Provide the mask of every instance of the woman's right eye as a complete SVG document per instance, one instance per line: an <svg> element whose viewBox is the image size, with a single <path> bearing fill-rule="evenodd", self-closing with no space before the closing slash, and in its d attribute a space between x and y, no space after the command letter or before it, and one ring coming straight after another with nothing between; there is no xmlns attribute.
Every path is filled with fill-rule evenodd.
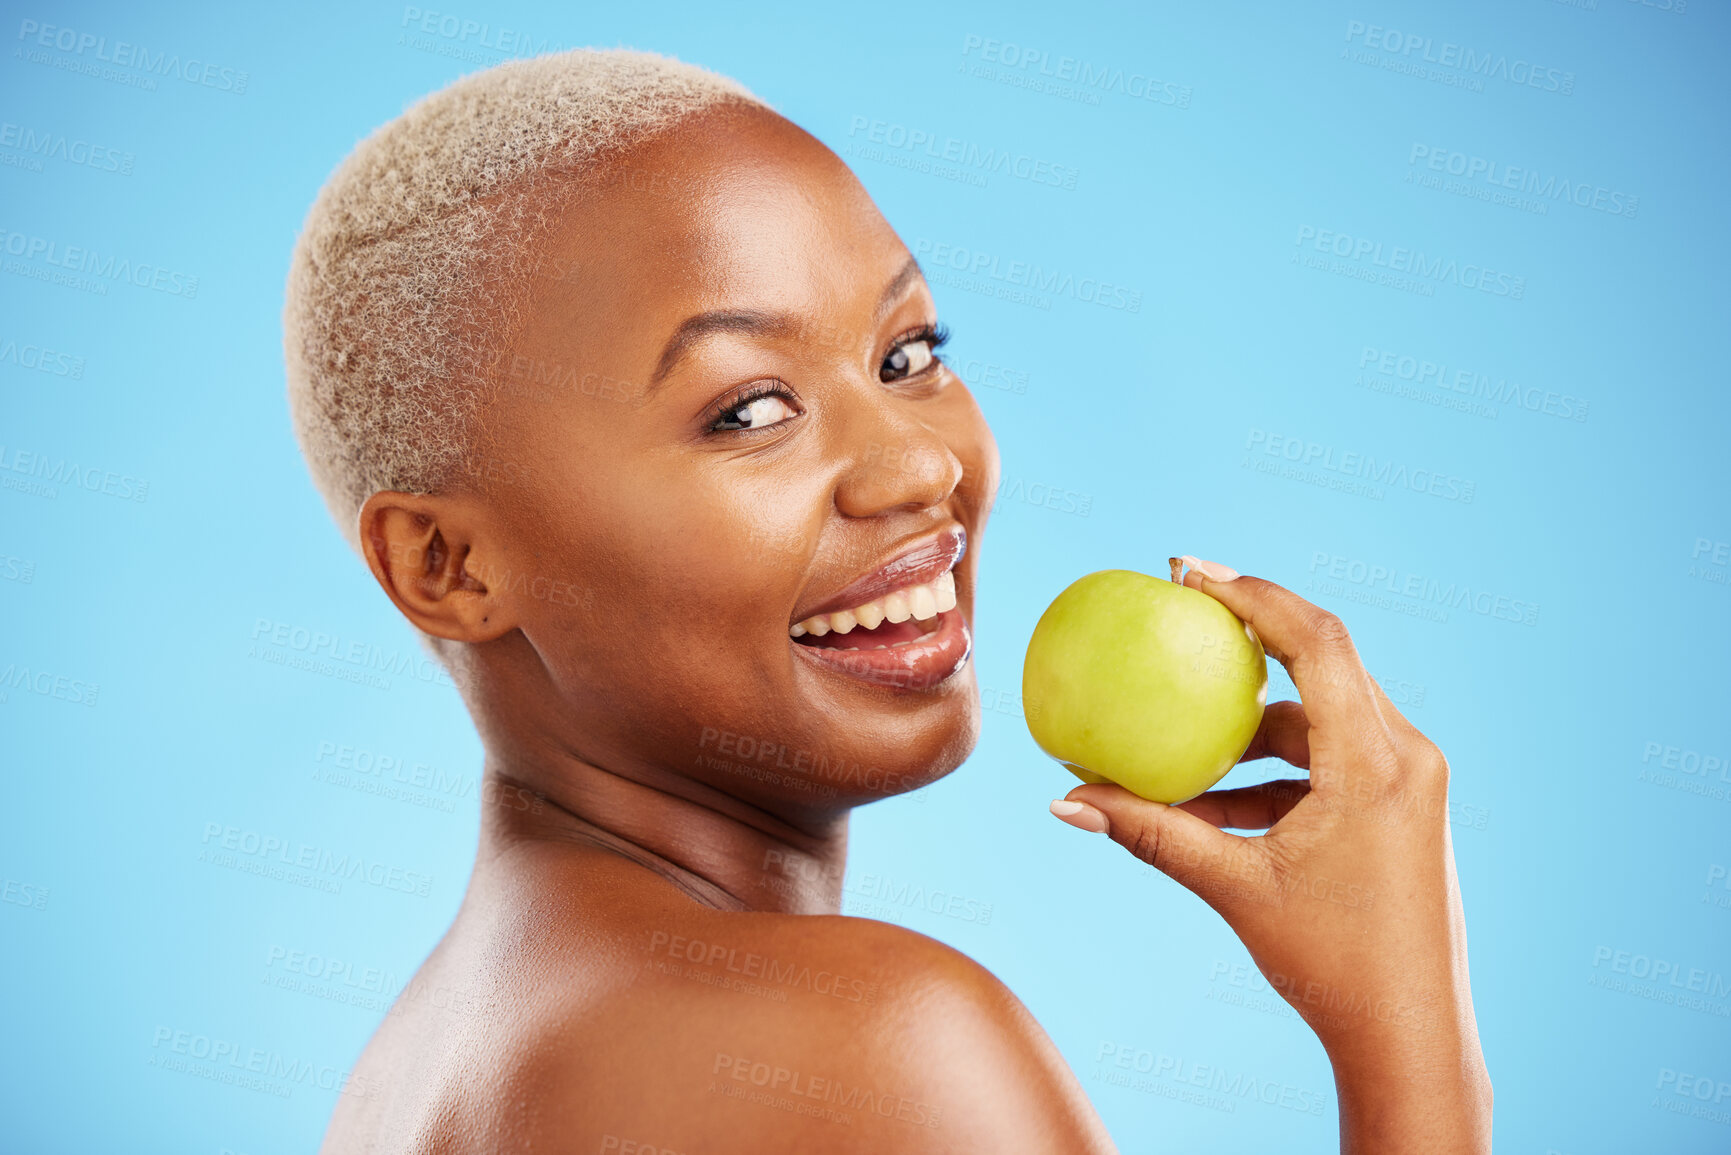
<svg viewBox="0 0 1731 1155"><path fill-rule="evenodd" d="M717 432L746 429L756 429L775 424L797 415L796 411L780 393L769 393L737 404L722 413L710 429Z"/></svg>

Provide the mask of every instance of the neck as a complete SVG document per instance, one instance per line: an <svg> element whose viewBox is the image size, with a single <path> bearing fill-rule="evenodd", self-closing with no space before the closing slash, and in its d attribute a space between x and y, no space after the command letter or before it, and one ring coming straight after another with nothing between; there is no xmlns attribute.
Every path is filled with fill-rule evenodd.
<svg viewBox="0 0 1731 1155"><path fill-rule="evenodd" d="M700 903L724 910L820 914L839 914L848 829L847 810L775 812L657 767L604 768L567 751L540 747L532 758L519 751L489 751L484 774L480 860L485 862L520 842L574 843L613 852L674 883Z"/></svg>

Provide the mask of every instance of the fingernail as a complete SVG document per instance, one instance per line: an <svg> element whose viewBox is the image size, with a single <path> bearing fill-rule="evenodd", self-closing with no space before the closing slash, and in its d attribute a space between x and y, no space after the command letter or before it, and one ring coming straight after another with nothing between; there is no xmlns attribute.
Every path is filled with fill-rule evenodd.
<svg viewBox="0 0 1731 1155"><path fill-rule="evenodd" d="M1051 812L1062 821L1085 831L1096 833L1107 833L1108 823L1105 815L1097 809L1082 802L1067 800L1054 800L1050 805Z"/></svg>
<svg viewBox="0 0 1731 1155"><path fill-rule="evenodd" d="M1218 563L1202 560L1186 554L1180 560L1209 580L1224 582L1234 580L1240 576L1237 571Z"/></svg>

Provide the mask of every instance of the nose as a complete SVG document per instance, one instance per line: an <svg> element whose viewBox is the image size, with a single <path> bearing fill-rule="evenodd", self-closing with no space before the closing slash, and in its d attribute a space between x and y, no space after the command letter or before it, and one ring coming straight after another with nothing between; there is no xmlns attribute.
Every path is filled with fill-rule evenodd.
<svg viewBox="0 0 1731 1155"><path fill-rule="evenodd" d="M886 398L849 424L846 449L850 464L838 480L835 496L837 510L848 517L867 518L898 510L918 510L932 507L948 499L963 478L963 464L941 433L907 411L908 402Z"/></svg>

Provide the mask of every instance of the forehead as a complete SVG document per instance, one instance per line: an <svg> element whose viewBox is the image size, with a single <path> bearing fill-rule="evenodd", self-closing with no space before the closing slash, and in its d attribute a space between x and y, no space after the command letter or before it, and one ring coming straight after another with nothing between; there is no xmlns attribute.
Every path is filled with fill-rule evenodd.
<svg viewBox="0 0 1731 1155"><path fill-rule="evenodd" d="M527 329L551 325L573 337L581 330L618 339L628 333L660 340L691 313L716 308L757 308L809 313L820 323L824 312L865 300L867 308L907 258L906 249L846 165L812 136L768 110L725 107L707 111L612 159L570 190L539 253L525 317Z"/></svg>

